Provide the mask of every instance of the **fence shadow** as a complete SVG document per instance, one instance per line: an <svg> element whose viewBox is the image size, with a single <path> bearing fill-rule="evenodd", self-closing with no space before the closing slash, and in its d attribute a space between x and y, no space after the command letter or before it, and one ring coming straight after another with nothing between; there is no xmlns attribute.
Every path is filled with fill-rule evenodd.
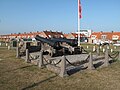
<svg viewBox="0 0 120 90"><path fill-rule="evenodd" d="M35 66L37 65L28 65L26 66L25 66L18 68L10 70L3 72L1 73L5 73L8 72L6 73L11 72L21 69L23 69Z"/></svg>
<svg viewBox="0 0 120 90"><path fill-rule="evenodd" d="M82 67L78 67L68 70L67 73L69 75L71 75L76 73L82 70L84 70L88 68L89 67L85 67L81 66Z"/></svg>
<svg viewBox="0 0 120 90"><path fill-rule="evenodd" d="M109 63L111 64L117 61L118 60L110 60Z"/></svg>
<svg viewBox="0 0 120 90"><path fill-rule="evenodd" d="M105 62L101 61L95 64L94 65L95 68L97 68L103 65L104 63Z"/></svg>
<svg viewBox="0 0 120 90"><path fill-rule="evenodd" d="M33 84L26 87L21 90L28 90L36 86L40 85L40 84L50 80L51 79L57 77L57 75L53 75L55 76L52 76L46 79Z"/></svg>

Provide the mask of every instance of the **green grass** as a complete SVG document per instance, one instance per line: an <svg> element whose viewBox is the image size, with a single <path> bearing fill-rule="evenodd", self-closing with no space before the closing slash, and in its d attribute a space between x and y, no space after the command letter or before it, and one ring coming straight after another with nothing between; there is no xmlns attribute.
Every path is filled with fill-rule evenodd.
<svg viewBox="0 0 120 90"><path fill-rule="evenodd" d="M46 68L42 69L41 69L36 66L32 64L26 63L22 60L15 57L15 51L13 50L9 50L1 48L0 51L0 90L119 90L120 88L120 62L118 61L115 62L110 65L109 67L105 68L99 68L95 70L90 71L88 70L81 71L74 74L68 77L62 78L48 70Z"/></svg>

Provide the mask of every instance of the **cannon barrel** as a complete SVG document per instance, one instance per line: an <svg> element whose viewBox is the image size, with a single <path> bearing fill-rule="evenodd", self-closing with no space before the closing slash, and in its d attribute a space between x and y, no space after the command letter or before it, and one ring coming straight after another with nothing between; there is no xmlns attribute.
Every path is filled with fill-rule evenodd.
<svg viewBox="0 0 120 90"><path fill-rule="evenodd" d="M38 35L36 35L35 39L42 42L42 43L46 43L56 49L60 48L59 42L57 41L55 41L41 37Z"/></svg>
<svg viewBox="0 0 120 90"><path fill-rule="evenodd" d="M61 42L65 42L71 46L77 46L77 41L75 39L71 39L61 38L53 38L50 40Z"/></svg>

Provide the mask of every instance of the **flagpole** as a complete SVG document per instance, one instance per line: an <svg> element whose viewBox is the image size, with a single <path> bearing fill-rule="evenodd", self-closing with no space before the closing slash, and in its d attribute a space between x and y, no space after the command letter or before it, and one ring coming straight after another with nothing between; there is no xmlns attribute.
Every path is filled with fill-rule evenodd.
<svg viewBox="0 0 120 90"><path fill-rule="evenodd" d="M79 3L80 5L80 0L78 0L78 46L80 46L80 15L79 8L80 10Z"/></svg>

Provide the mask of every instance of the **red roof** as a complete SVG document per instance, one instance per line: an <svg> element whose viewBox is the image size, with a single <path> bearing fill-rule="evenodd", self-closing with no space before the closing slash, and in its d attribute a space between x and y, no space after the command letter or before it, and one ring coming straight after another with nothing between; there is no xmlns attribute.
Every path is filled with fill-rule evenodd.
<svg viewBox="0 0 120 90"><path fill-rule="evenodd" d="M66 37L70 34L64 34L64 37Z"/></svg>
<svg viewBox="0 0 120 90"><path fill-rule="evenodd" d="M47 38L56 37L57 38L64 37L63 33L62 32L58 32L48 31L43 31L44 33L47 37Z"/></svg>
<svg viewBox="0 0 120 90"><path fill-rule="evenodd" d="M117 35L118 37L119 35L119 41L120 39L120 32L93 32L91 36L95 35L97 39L101 39L102 34L103 35L106 35L106 39L112 40L113 36Z"/></svg>
<svg viewBox="0 0 120 90"><path fill-rule="evenodd" d="M78 34L74 33L71 33L74 37L78 37ZM80 34L80 37L85 37L85 35L84 34Z"/></svg>

